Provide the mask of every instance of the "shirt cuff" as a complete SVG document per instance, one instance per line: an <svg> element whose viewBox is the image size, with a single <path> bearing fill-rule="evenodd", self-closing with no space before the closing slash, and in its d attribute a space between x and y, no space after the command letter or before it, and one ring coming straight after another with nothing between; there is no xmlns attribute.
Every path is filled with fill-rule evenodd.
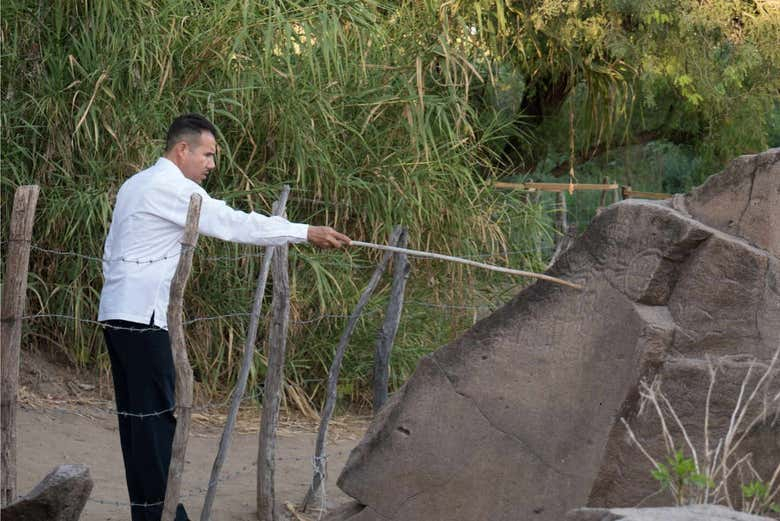
<svg viewBox="0 0 780 521"><path fill-rule="evenodd" d="M294 223L290 223L292 235L296 238L302 240L300 241L306 242L308 237L308 230L309 226L308 224Z"/></svg>

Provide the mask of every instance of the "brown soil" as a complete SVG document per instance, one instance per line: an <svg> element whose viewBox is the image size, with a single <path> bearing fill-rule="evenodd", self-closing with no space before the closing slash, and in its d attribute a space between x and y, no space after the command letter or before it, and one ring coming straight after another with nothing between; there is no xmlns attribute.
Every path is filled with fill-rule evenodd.
<svg viewBox="0 0 780 521"><path fill-rule="evenodd" d="M18 456L18 493L25 494L59 463L79 463L88 465L95 486L81 517L81 521L128 520L129 510L118 432L111 399L110 382L89 373L76 371L37 353L24 352L20 374L20 401L17 418ZM213 520L256 520L256 477L258 409L250 406L242 408L227 459L223 467L212 514ZM317 519L317 514L294 514L290 511L304 496L312 475L312 458L317 426L315 421L282 413L278 434L276 465L276 494L286 518L294 520ZM227 412L223 409L204 409L193 414L193 427L190 433L181 496L191 519L199 519L205 492ZM368 423L367 418L349 416L335 419L329 430L326 500L331 507L349 499L335 487L335 481L350 451L358 442Z"/></svg>

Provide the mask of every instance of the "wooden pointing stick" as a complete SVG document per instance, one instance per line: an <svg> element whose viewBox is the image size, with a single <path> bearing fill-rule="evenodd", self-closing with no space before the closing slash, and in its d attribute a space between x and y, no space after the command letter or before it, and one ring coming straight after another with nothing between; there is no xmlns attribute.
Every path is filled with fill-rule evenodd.
<svg viewBox="0 0 780 521"><path fill-rule="evenodd" d="M563 285L577 289L584 289L581 285L564 280L559 278L537 273L512 269L466 259L440 254L390 246L376 244L353 240L351 245L407 254L407 255L425 258L430 258L459 263L493 271L543 280Z"/></svg>

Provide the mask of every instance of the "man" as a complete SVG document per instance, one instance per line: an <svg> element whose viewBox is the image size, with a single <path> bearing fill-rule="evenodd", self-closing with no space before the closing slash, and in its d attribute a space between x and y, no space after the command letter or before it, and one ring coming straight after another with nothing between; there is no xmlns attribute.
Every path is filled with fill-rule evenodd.
<svg viewBox="0 0 780 521"><path fill-rule="evenodd" d="M277 245L307 241L321 248L339 248L350 244L350 239L329 227L291 223L280 217L270 217L230 209L223 201L212 199L200 185L215 166L216 128L205 118L197 114L185 114L174 120L167 133L165 154L153 166L134 175L124 183L118 192L110 229L105 243L103 264L104 284L101 295L98 319L105 324L104 334L111 362L122 450L133 521L160 521L176 422L173 414L175 373L167 328L167 313L170 285L177 265L180 244L191 194L202 196L199 233L230 241L260 245ZM188 517L181 503L177 508L176 521L186 521Z"/></svg>

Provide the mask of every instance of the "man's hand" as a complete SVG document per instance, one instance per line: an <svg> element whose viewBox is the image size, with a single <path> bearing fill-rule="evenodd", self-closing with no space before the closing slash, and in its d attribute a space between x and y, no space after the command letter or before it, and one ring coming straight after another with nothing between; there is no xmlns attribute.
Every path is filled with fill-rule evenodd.
<svg viewBox="0 0 780 521"><path fill-rule="evenodd" d="M308 242L318 247L326 249L329 248L341 248L351 244L350 238L336 231L332 228L327 226L309 226L307 237Z"/></svg>

